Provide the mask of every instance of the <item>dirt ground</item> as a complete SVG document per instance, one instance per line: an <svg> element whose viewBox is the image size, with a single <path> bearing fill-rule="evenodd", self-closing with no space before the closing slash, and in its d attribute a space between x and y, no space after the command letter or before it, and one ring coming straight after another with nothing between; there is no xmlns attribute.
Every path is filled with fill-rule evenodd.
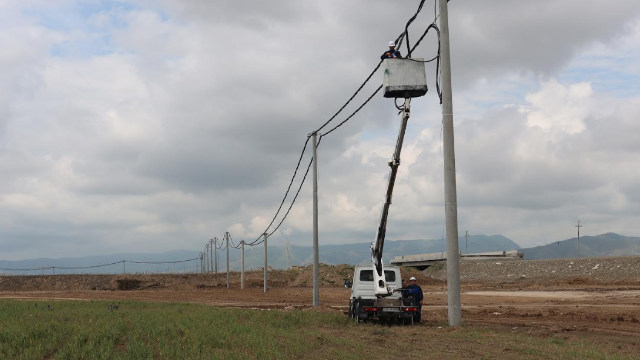
<svg viewBox="0 0 640 360"><path fill-rule="evenodd" d="M264 294L262 286L262 272L246 273L246 289L240 289L240 274L231 275L231 289L226 289L226 274L174 275L71 275L49 276L14 276L0 277L0 298L23 299L31 301L78 300L127 300L185 302L199 303L214 306L271 309L285 309L302 308L307 310L345 312L348 306L350 290L342 287L342 281L353 269L345 266L322 266L323 285L320 291L321 309L312 309L311 269L270 272L269 290ZM640 279L634 277L614 282L567 276L563 278L555 278L546 283L523 278L517 281L468 281L462 283L462 301L463 323L476 326L498 327L506 331L539 335L592 336L622 344L640 351ZM416 270L404 269L403 277L417 275L425 294L423 312L424 326L445 326L447 318L447 290L445 282L423 274Z"/></svg>

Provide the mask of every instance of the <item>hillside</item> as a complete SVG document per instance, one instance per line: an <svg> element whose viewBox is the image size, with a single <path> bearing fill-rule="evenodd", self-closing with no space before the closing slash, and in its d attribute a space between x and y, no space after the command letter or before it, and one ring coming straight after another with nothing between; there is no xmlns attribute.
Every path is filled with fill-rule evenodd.
<svg viewBox="0 0 640 360"><path fill-rule="evenodd" d="M99 264L107 264L124 260L153 262L174 261L199 257L198 251L182 250L168 252L156 254L148 253L128 253L70 258L50 259L46 258L15 261L0 261L0 268L29 269L52 266L65 267L91 266ZM334 245L322 245L321 237L320 254L320 262L327 264L345 264L354 265L370 261L369 243L357 243ZM442 250L446 251L446 241L434 240L389 240L385 242L384 260L387 264L391 258L400 255L438 252ZM141 264L126 262L126 273L193 273L199 269L199 261L173 264ZM468 245L469 252L477 252L521 249L516 243L501 235L486 236L482 235L469 236ZM287 269L289 264L286 248L280 244L268 248L269 266L278 269ZM245 256L245 270L254 270L263 266L264 246L246 247ZM291 265L307 265L312 263L312 246L290 246ZM56 274L83 273L89 274L112 273L123 273L125 269L121 263L111 266L78 270L56 269ZM230 269L240 270L240 251L232 248L230 252ZM226 270L226 251L218 250L220 271ZM41 274L41 271L4 271L13 274ZM460 250L465 253L465 238L460 237Z"/></svg>
<svg viewBox="0 0 640 360"><path fill-rule="evenodd" d="M630 237L612 233L601 234L603 235L591 236L580 236L580 257L598 257L609 256L632 255L640 255L640 237ZM556 242L542 246L527 248L521 250L525 255L525 259L547 259L574 258L578 257L577 248L577 237L570 239Z"/></svg>

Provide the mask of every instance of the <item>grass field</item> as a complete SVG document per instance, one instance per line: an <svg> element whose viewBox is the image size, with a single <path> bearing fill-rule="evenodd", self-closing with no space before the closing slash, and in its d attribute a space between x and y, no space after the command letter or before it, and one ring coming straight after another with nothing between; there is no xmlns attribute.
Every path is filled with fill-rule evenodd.
<svg viewBox="0 0 640 360"><path fill-rule="evenodd" d="M343 314L309 311L250 310L217 308L191 304L171 303L123 302L117 311L108 311L109 302L97 301L44 301L34 302L3 299L0 303L0 359L286 359L404 359L411 358L456 359L546 358L553 359L635 359L634 355L611 339L598 343L588 339L518 334L499 329L464 327L456 329L435 326L403 327L385 327L367 324L355 325Z"/></svg>

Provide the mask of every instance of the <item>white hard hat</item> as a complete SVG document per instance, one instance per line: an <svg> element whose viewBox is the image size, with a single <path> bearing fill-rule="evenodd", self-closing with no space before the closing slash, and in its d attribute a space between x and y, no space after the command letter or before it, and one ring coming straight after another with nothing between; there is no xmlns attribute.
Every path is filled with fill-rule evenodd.
<svg viewBox="0 0 640 360"><path fill-rule="evenodd" d="M414 277L412 277L408 280L412 281L416 281L416 278Z"/></svg>
<svg viewBox="0 0 640 360"><path fill-rule="evenodd" d="M390 41L389 43L389 47L393 47L391 46L395 47L396 45L394 41Z"/></svg>

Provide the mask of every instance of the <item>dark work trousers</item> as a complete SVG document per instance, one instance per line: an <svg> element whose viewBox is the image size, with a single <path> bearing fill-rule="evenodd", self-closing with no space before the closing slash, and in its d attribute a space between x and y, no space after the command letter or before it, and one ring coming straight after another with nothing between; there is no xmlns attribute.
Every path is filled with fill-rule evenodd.
<svg viewBox="0 0 640 360"><path fill-rule="evenodd" d="M421 305L417 305L418 310L415 318L414 319L415 322L420 323L421 321L421 311L422 307Z"/></svg>

